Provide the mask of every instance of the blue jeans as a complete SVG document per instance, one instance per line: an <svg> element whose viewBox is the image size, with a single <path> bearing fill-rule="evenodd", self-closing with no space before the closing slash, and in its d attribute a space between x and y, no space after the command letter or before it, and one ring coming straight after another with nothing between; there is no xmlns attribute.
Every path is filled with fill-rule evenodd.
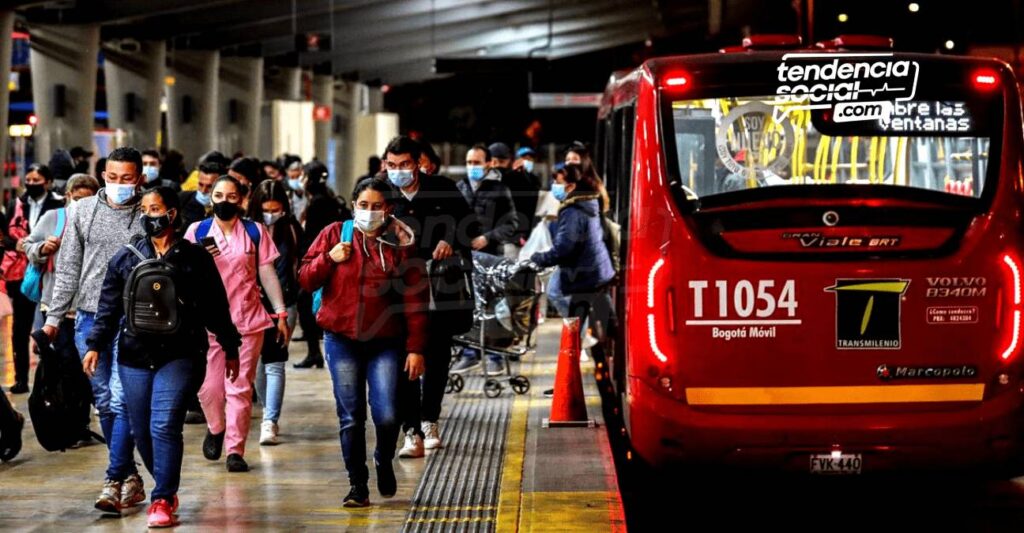
<svg viewBox="0 0 1024 533"><path fill-rule="evenodd" d="M264 408L263 413L263 421L278 422L282 405L286 380L285 373L286 362L270 363L266 364L261 361L258 365L255 384L258 397Z"/></svg>
<svg viewBox="0 0 1024 533"><path fill-rule="evenodd" d="M549 301L555 308L561 317L566 318L570 317L570 303L571 297L564 294L561 289L560 270L556 269L551 276L546 293Z"/></svg>
<svg viewBox="0 0 1024 533"><path fill-rule="evenodd" d="M189 394L194 388L192 381L194 362L189 359L176 359L157 369L137 368L120 365L119 371L124 387L124 396L135 442L146 467L155 479L155 485L151 494L151 500L164 499L171 500L178 492L183 454L183 428Z"/></svg>
<svg viewBox="0 0 1024 533"><path fill-rule="evenodd" d="M134 461L134 449L129 422L125 410L123 394L117 363L117 352L118 338L115 338L111 348L100 353L96 371L90 379L93 393L95 406L99 413L101 429L109 450L108 479L122 480L129 475L137 473ZM88 351L87 340L95 321L95 313L77 310L75 326L75 342L80 358L84 358Z"/></svg>
<svg viewBox="0 0 1024 533"><path fill-rule="evenodd" d="M352 485L366 485L370 476L366 463L365 431L367 396L367 384L369 389L369 401L376 433L376 448L374 459L377 464L388 463L393 460L399 431L399 420L397 414L397 386L402 367L402 341L395 339L384 339L361 342L352 340L325 331L325 359L332 379L340 428L339 433L344 463Z"/></svg>

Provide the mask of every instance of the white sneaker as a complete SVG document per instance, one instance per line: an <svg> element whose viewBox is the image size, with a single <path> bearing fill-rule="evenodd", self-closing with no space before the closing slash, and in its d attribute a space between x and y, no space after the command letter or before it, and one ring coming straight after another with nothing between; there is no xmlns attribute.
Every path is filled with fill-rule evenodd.
<svg viewBox="0 0 1024 533"><path fill-rule="evenodd" d="M275 445L279 444L278 437L278 425L271 421L264 421L261 425L260 442L259 440L260 445Z"/></svg>
<svg viewBox="0 0 1024 533"><path fill-rule="evenodd" d="M438 423L428 422L421 422L421 429L425 435L424 440L424 447L427 449L436 449L441 448L443 444L439 435L439 427Z"/></svg>
<svg viewBox="0 0 1024 533"><path fill-rule="evenodd" d="M598 339L593 336L588 332L584 337L582 343L582 348L587 349L591 348L598 344Z"/></svg>
<svg viewBox="0 0 1024 533"><path fill-rule="evenodd" d="M423 438L416 434L414 429L407 430L404 440L404 444L398 455L401 458L421 458L425 456L424 445Z"/></svg>
<svg viewBox="0 0 1024 533"><path fill-rule="evenodd" d="M582 351L581 349L580 361L583 362L590 362L589 349L583 349Z"/></svg>

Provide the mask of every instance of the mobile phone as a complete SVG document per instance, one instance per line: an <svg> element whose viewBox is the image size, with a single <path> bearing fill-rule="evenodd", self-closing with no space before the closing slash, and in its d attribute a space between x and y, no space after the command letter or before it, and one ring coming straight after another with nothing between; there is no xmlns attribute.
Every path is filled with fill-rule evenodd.
<svg viewBox="0 0 1024 533"><path fill-rule="evenodd" d="M210 236L208 236L201 239L200 242L203 246L209 250L212 255L219 255L219 248L214 238Z"/></svg>

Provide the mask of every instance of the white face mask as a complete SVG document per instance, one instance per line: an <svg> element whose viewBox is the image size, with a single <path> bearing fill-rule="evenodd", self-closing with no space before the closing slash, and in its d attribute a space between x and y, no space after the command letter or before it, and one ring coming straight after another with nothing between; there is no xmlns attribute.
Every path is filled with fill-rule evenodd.
<svg viewBox="0 0 1024 533"><path fill-rule="evenodd" d="M386 222L386 212L360 209L354 209L354 225L364 233L373 232L380 228Z"/></svg>
<svg viewBox="0 0 1024 533"><path fill-rule="evenodd" d="M123 205L136 195L136 184L117 184L108 182L106 185L106 194L108 199L119 205Z"/></svg>

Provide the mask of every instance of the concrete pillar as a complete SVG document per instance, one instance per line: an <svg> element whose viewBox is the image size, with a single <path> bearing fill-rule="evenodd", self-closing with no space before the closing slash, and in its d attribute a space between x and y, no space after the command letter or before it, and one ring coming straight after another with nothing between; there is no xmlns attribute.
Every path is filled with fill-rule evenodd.
<svg viewBox="0 0 1024 533"><path fill-rule="evenodd" d="M31 47L30 60L34 107L38 122L35 132L35 152L37 160L48 161L54 149L78 146L92 147L96 93L97 60L99 49L100 30L98 25L79 26L71 25L38 25L31 28ZM8 40L10 32L2 35Z"/></svg>
<svg viewBox="0 0 1024 533"><path fill-rule="evenodd" d="M0 60L0 73L9 73L12 67L11 62L13 50L13 42L11 38L15 16L13 11L0 11ZM7 128L9 121L9 106L10 92L4 87L0 87L0 121L0 125L3 129L0 133L0 162L6 160L9 148L9 138ZM7 184L4 179L0 184L0 194ZM3 177L3 171L0 167L0 177Z"/></svg>
<svg viewBox="0 0 1024 533"><path fill-rule="evenodd" d="M282 155L273 153L274 139L274 134L272 130L273 117L271 102L275 100L283 100L296 101L301 100L302 70L297 67L270 67L265 69L264 98L261 107L261 123L263 127L260 133L258 149L259 157L272 159Z"/></svg>
<svg viewBox="0 0 1024 533"><path fill-rule="evenodd" d="M334 84L333 97L333 115L331 127L331 134L334 141L334 173L335 179L333 184L335 192L349 200L349 196L354 185L354 178L363 174L353 175L350 162L353 156L349 126L353 116L351 83L337 80Z"/></svg>
<svg viewBox="0 0 1024 533"><path fill-rule="evenodd" d="M398 115L380 112L383 100L381 91L362 84L352 84L350 88L349 117L347 131L346 156L348 172L337 186L342 191L351 191L356 178L365 174L367 170L367 161L370 155L380 155L387 142L399 132Z"/></svg>
<svg viewBox="0 0 1024 533"><path fill-rule="evenodd" d="M157 148L161 122L160 105L164 92L166 69L166 44L162 41L141 42L141 49L133 54L105 46L105 71L107 102L110 128L124 130L123 143L140 149Z"/></svg>
<svg viewBox="0 0 1024 533"><path fill-rule="evenodd" d="M331 139L333 122L334 84L333 77L328 75L316 75L313 79L313 101L315 106L325 106L331 109L331 115L327 120L315 122L314 126L315 136L316 156L319 161L326 163L328 160L328 148L331 143Z"/></svg>
<svg viewBox="0 0 1024 533"><path fill-rule="evenodd" d="M174 52L171 58L169 71L175 82L168 87L168 111L167 120L169 148L178 150L184 154L186 167L195 163L199 155L217 148L218 108L218 74L220 59L218 51L179 51Z"/></svg>
<svg viewBox="0 0 1024 533"><path fill-rule="evenodd" d="M263 58L230 57L221 59L219 72L218 117L218 148L229 157L239 151L248 156L258 156L260 138L261 108L263 101Z"/></svg>

